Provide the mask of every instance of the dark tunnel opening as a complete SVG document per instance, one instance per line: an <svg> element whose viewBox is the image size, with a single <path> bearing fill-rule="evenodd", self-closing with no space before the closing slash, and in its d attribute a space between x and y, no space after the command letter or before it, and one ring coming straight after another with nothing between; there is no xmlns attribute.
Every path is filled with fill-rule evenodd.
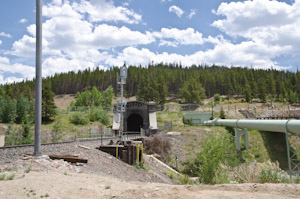
<svg viewBox="0 0 300 199"><path fill-rule="evenodd" d="M143 119L140 115L136 114L134 114L130 115L127 119L127 131L132 132L140 132L140 128L143 127Z"/></svg>

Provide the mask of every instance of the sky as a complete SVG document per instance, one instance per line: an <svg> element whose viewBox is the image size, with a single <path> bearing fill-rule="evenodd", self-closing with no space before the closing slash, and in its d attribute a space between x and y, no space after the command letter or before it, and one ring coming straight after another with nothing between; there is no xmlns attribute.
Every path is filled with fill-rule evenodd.
<svg viewBox="0 0 300 199"><path fill-rule="evenodd" d="M300 0L237 0L233 1L225 0L43 0L43 66L42 73L45 78L57 73L97 68L106 70L113 66L132 65L146 66L150 63L179 63L185 67L204 64L211 65L215 64L230 67L242 67L296 71L300 61ZM0 84L31 80L35 77L35 0L1 0L0 8Z"/></svg>

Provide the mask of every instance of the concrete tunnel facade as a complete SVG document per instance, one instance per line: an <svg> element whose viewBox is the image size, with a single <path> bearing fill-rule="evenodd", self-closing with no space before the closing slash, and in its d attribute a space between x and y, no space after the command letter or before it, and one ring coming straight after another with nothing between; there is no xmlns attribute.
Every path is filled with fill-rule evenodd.
<svg viewBox="0 0 300 199"><path fill-rule="evenodd" d="M128 102L126 105L126 110L124 114L124 121L123 126L124 132L132 133L133 132L140 132L141 128L145 130L146 130L146 135L148 135L153 134L157 132L156 108L156 103L146 103L138 101L131 101L133 102ZM119 130L120 126L120 113L117 112L117 106L115 103L114 108L113 129L113 130L116 134Z"/></svg>

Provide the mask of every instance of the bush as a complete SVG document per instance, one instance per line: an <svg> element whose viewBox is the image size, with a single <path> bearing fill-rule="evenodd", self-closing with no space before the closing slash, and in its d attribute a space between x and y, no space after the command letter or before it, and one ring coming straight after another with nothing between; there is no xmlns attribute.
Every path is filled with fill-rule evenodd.
<svg viewBox="0 0 300 199"><path fill-rule="evenodd" d="M179 184L184 185L190 184L189 185L193 184L194 183L190 180L188 175L180 175L178 180Z"/></svg>
<svg viewBox="0 0 300 199"><path fill-rule="evenodd" d="M165 139L155 136L152 138L145 139L145 152L149 154L153 154L155 153L159 155L160 155L162 161L167 162L169 158L169 151L171 147L170 141L167 139Z"/></svg>
<svg viewBox="0 0 300 199"><path fill-rule="evenodd" d="M214 101L215 103L219 103L220 101L220 93L219 95L218 93L214 95Z"/></svg>
<svg viewBox="0 0 300 199"><path fill-rule="evenodd" d="M219 180L217 179L217 175L221 168L221 164L232 166L236 166L239 162L238 155L236 151L232 135L227 133L220 136L220 137L214 136L216 135L211 135L205 139L202 145L204 149L197 153L195 158L188 159L183 165L183 172L186 174L199 177L200 183L211 184L216 184Z"/></svg>
<svg viewBox="0 0 300 199"><path fill-rule="evenodd" d="M61 140L62 140L63 134L63 126L61 120L61 118L57 118L53 126L51 133L51 141L53 142L57 142Z"/></svg>
<svg viewBox="0 0 300 199"><path fill-rule="evenodd" d="M284 171L279 168L279 164L277 161L276 163L269 161L261 163L245 163L232 168L227 166L223 166L223 171L228 172L230 181L234 181L240 183L300 183L299 179L300 180L299 176L290 176Z"/></svg>
<svg viewBox="0 0 300 199"><path fill-rule="evenodd" d="M259 173L259 182L262 183L280 183L283 179L283 181L287 181L283 178L286 176L284 172L283 173L279 167L279 162L273 163L269 161L270 162L267 162L261 166L261 169Z"/></svg>
<svg viewBox="0 0 300 199"><path fill-rule="evenodd" d="M92 108L89 114L89 119L91 122L98 121L102 123L104 125L108 125L109 123L109 119L105 111L104 111L100 109Z"/></svg>
<svg viewBox="0 0 300 199"><path fill-rule="evenodd" d="M222 107L221 108L220 113L220 117L221 119L225 119L226 117L225 113Z"/></svg>
<svg viewBox="0 0 300 199"><path fill-rule="evenodd" d="M71 114L70 121L70 122L76 125L84 125L88 123L89 121L87 117L82 113L78 112L74 113L72 116Z"/></svg>

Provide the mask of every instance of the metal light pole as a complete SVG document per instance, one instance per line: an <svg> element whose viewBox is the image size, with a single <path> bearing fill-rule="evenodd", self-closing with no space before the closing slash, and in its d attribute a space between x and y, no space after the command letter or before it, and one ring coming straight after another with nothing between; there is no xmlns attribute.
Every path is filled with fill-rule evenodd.
<svg viewBox="0 0 300 199"><path fill-rule="evenodd" d="M120 130L119 128L120 133L121 141L124 141L123 130L124 132L124 113L126 110L126 106L127 102L123 98L124 93L123 92L123 87L126 83L127 73L127 69L125 65L124 66L120 68L120 76L118 75L117 79L117 83L120 85L121 89L121 99L119 104L118 105L118 111L120 114Z"/></svg>
<svg viewBox="0 0 300 199"><path fill-rule="evenodd" d="M35 138L34 151L34 155L37 156L41 155L41 122L42 96L42 0L36 0L36 67L35 98Z"/></svg>

